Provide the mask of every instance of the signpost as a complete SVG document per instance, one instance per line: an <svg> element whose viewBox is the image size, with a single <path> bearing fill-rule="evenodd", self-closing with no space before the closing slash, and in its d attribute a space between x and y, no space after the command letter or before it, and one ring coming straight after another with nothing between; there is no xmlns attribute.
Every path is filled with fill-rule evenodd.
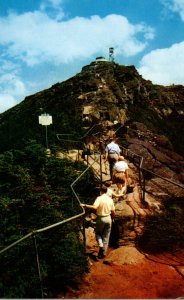
<svg viewBox="0 0 184 300"><path fill-rule="evenodd" d="M44 127L45 125L46 133L46 147L48 150L48 141L47 126L51 124L52 124L52 116L46 113L45 113L39 116L39 124L43 125Z"/></svg>

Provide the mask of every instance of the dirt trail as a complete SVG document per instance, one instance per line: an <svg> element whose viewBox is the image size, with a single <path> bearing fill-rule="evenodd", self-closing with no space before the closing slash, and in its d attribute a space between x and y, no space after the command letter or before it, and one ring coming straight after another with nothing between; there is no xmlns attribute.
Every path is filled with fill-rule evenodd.
<svg viewBox="0 0 184 300"><path fill-rule="evenodd" d="M69 289L68 293L64 295L59 295L58 298L103 299L101 298L110 299L130 299L135 298L133 299L143 298L148 299L152 298L156 299L160 298L173 299L180 297L184 298L184 248L183 250L179 250L174 253L163 253L159 255L149 255L149 259L145 257L142 263L131 265L108 265L103 262L105 260L93 261L89 272L79 283L79 289L77 290Z"/></svg>
<svg viewBox="0 0 184 300"><path fill-rule="evenodd" d="M184 249L177 249L173 252L164 252L160 254L152 255L145 255L145 258L140 262L132 264L112 265L106 264L104 260L95 261L90 258L91 265L90 270L84 277L83 279L79 281L78 289L68 288L68 292L65 294L59 294L56 298L72 299L76 298L85 299L164 299L162 298L169 299L184 298ZM88 250L96 250L96 243L93 235L88 242ZM114 249L109 249L109 256L113 250Z"/></svg>

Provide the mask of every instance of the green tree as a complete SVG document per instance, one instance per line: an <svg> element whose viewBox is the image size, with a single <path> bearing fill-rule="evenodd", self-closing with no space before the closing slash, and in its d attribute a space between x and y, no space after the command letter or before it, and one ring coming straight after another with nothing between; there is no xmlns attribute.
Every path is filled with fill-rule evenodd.
<svg viewBox="0 0 184 300"><path fill-rule="evenodd" d="M46 158L44 149L41 145L37 145L35 141L30 141L25 144L23 148L6 152L0 156L0 187L1 191L0 202L0 213L1 219L0 238L0 250L33 231L54 224L74 215L79 214L82 210L71 189L71 184L86 167L81 163L73 162L69 160L59 160L54 157ZM22 241L21 243L0 255L1 274L0 275L0 293L2 298L31 298L40 297L41 290L36 261L36 249L40 262L43 289L46 293L58 287L64 290L68 284L75 282L75 278L83 274L88 269L88 265L84 247L80 235L82 220L76 220L66 224L36 235L34 240L32 236L28 239ZM91 195L95 189L95 180L91 171L83 176L75 187L79 198L83 197L88 198L91 191ZM35 246L35 238L36 239L37 249Z"/></svg>

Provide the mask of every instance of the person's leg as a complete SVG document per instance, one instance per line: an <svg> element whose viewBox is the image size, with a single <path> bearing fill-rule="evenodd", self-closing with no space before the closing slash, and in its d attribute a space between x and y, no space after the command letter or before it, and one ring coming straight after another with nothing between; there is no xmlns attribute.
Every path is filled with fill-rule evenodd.
<svg viewBox="0 0 184 300"><path fill-rule="evenodd" d="M118 160L118 155L116 154L110 154L109 152L108 156L109 168L111 179L112 181L112 176L114 163Z"/></svg>
<svg viewBox="0 0 184 300"><path fill-rule="evenodd" d="M109 167L111 179L112 180L113 173L113 169L114 165L117 160L117 157L119 157L115 154L114 154L110 156L109 159Z"/></svg>
<svg viewBox="0 0 184 300"><path fill-rule="evenodd" d="M96 239L99 246L99 247L103 247L103 240L102 236L104 229L104 225L106 225L102 222L100 217L97 217L96 222L96 231L95 229L96 235Z"/></svg>
<svg viewBox="0 0 184 300"><path fill-rule="evenodd" d="M113 170L114 162L111 158L109 161L109 163L110 177L112 181Z"/></svg>
<svg viewBox="0 0 184 300"><path fill-rule="evenodd" d="M111 216L106 216L108 217L104 217L103 221L104 223L104 227L102 235L103 246L104 250L104 254L106 254L108 247L110 235L111 230L112 222Z"/></svg>
<svg viewBox="0 0 184 300"><path fill-rule="evenodd" d="M104 222L104 219L106 219L106 217L97 217L96 228L96 239L99 246L98 258L104 258L105 256L104 243L104 239L103 237L106 225L106 222Z"/></svg>

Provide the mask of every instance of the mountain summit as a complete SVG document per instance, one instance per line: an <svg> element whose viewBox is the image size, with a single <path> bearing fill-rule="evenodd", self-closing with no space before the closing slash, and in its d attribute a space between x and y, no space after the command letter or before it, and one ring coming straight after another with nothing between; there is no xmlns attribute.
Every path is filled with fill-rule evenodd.
<svg viewBox="0 0 184 300"><path fill-rule="evenodd" d="M90 127L94 124L98 123L103 120L109 121L113 124L117 123L125 126L134 122L138 122L142 123L154 132L166 135L179 153L183 154L184 148L184 130L182 124L184 124L184 86L178 85L174 85L165 87L160 85L154 85L151 81L143 79L134 66L126 66L108 61L95 59L97 60L88 65L83 67L80 73L69 79L61 83L57 83L47 89L27 97L19 104L0 115L1 121L0 127L1 151L20 145L23 139L34 138L40 141L44 140L43 135L43 128L38 122L38 116L46 112L52 115L53 123L49 128L49 136L51 142L55 142L57 133L68 133L73 134L77 137L82 136L84 126Z"/></svg>

